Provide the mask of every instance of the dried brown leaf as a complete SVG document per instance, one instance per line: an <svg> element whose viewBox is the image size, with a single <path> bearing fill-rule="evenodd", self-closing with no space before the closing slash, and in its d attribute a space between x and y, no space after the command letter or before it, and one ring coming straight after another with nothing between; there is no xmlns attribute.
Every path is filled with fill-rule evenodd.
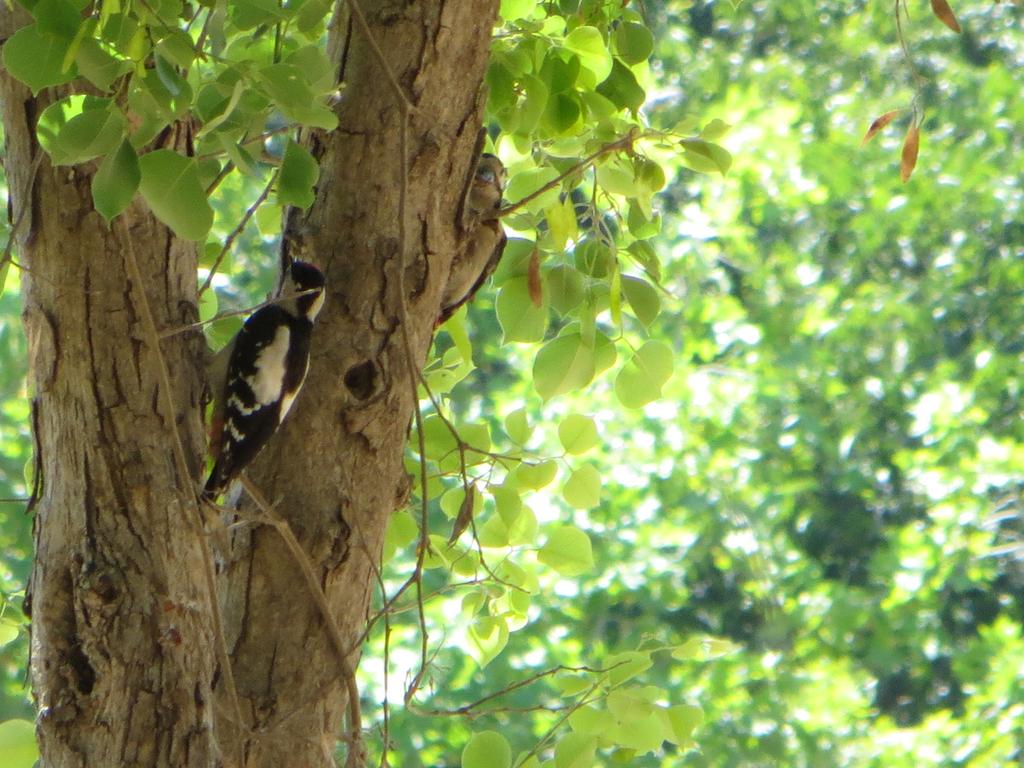
<svg viewBox="0 0 1024 768"><path fill-rule="evenodd" d="M527 283L529 295L534 305L538 308L542 306L543 295L543 291L540 274L540 265L539 252L535 249L532 254L528 266Z"/></svg>
<svg viewBox="0 0 1024 768"><path fill-rule="evenodd" d="M915 168L918 156L920 137L920 131L919 127L916 123L912 123L908 129L903 145L901 155L900 172L901 180L905 183L909 180Z"/></svg>
<svg viewBox="0 0 1024 768"><path fill-rule="evenodd" d="M862 140L861 145L863 147L876 135L897 117L903 110L892 110L881 115L873 120Z"/></svg>
<svg viewBox="0 0 1024 768"><path fill-rule="evenodd" d="M931 0L931 7L936 17L949 28L956 33L961 33L961 28L952 9L946 0Z"/></svg>
<svg viewBox="0 0 1024 768"><path fill-rule="evenodd" d="M465 488L465 495L454 523L452 532L447 542L449 546L455 543L461 535L472 523L474 508L475 489L472 485Z"/></svg>

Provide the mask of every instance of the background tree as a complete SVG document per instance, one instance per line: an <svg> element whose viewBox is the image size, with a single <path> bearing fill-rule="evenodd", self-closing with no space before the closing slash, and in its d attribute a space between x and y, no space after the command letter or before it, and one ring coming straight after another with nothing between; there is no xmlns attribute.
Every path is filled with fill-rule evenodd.
<svg viewBox="0 0 1024 768"><path fill-rule="evenodd" d="M416 480L409 509L390 518L360 689L371 752L390 742L396 764L500 765L504 749L566 766L629 760L634 765L1005 765L1020 756L1021 576L1016 551L1017 350L1015 229L1021 194L1000 126L1016 123L1012 65L1019 60L1019 8L989 5L955 9L966 33L955 41L921 11L906 26L911 57L927 79L920 167L904 189L895 170L908 114L859 154L856 145L873 116L911 103L912 81L889 8L825 4L663 5L642 16L601 4L505 2L487 73L486 123L513 176L507 198L515 202L604 147L595 173L576 169L560 185L505 216L514 238L490 291L439 335L428 360L420 393L425 417L405 461L413 476L426 455L428 506ZM213 284L225 309L249 307L272 285L278 205L310 202L308 162L280 138L245 156L236 145L273 108L272 126L331 119L293 112L313 99L261 105L289 97L262 80L267 62L299 55L287 42L302 23L269 8L231 5L219 58L191 64L186 82L206 130L195 151L200 179L215 179L214 150L262 174L256 183L232 172L216 186L212 247L198 256L203 281L226 239L234 243ZM307 443L377 450L385 419L339 395L372 370L396 402L411 390L387 311L331 296L341 336L326 335L294 420L252 475L296 531L333 597L378 583L361 537L393 502L356 517L345 499L348 551L329 550L340 528L319 503L350 483L359 455L291 465ZM244 712L272 733L247 738L252 754L273 761L275 749L322 751L337 732L343 686L322 687L339 669L297 566L272 528L245 526L220 583L228 639L234 641L231 584L247 572L256 590L273 581L273 595L259 601L261 636L247 635L234 655ZM292 219L290 244L336 268L378 237L374 267L340 275L343 296L389 271L396 254L401 112L373 57L351 53L343 74L361 70L395 118L361 134L365 108L346 118L348 86L337 103L341 130L310 143L323 171L306 221ZM212 614L203 610L200 567L169 582L195 593L198 619L154 618L209 641L186 660L198 678L215 668ZM429 313L415 319L441 278L408 255L403 283L429 286L407 303L413 346L422 352L430 333ZM290 637L303 654L321 658L295 683L260 662L260 642ZM7 593L24 584L26 517L12 510L1 529L12 543ZM145 431L169 485L178 487L164 420ZM10 439L3 450L10 495L23 494L24 441ZM340 140L367 149L366 135L389 137L372 163L322 150ZM24 400L4 404L5 435L24 434L32 419ZM282 175L250 225L231 235L268 182L274 155ZM344 603L334 614L353 641L363 631L363 607ZM357 210L373 220L354 240L327 226ZM449 549L449 528L464 510L469 485L476 523ZM215 102L198 74L232 60L244 76L215 79ZM705 183L681 166L723 171L732 158L709 142L719 140L736 152L728 176ZM407 233L432 268L452 251L421 245L422 226ZM405 207L411 222L422 210L412 159ZM409 17L366 9L379 36ZM440 185L451 198L441 206L455 242L459 190ZM215 735L229 755L234 735L229 701ZM388 337L383 346L347 346L356 327ZM12 643L8 675L15 696L24 644ZM216 346L239 320L226 318L205 329ZM333 76L314 86L315 65L299 58L314 93L331 90ZM149 287L161 331L189 322L167 316ZM196 362L182 334L160 347ZM125 78L163 85L173 66ZM438 141L438 158L450 151L467 174L473 157ZM649 199L663 176L670 183L658 216ZM708 719L688 749L699 702ZM210 318L218 307L206 290L198 313ZM12 281L31 297L31 277L12 271ZM419 105L410 122L409 147L417 147ZM136 328L135 354L146 358L146 334ZM158 54L176 44L150 32ZM19 184L7 163L16 218ZM644 124L626 116L645 100ZM25 353L12 330L11 360ZM32 270L30 243L16 253ZM78 147L74 129L57 146ZM179 427L197 441L196 420ZM15 612L3 619L19 638ZM184 533L175 545L197 553Z"/></svg>

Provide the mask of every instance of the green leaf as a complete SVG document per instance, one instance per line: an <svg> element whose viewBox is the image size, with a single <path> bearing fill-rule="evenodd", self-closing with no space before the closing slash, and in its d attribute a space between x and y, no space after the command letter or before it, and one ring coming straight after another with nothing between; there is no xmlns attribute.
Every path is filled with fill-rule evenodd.
<svg viewBox="0 0 1024 768"><path fill-rule="evenodd" d="M658 315L660 311L660 298L656 289L645 280L639 278L623 275L622 280L622 291L634 314L643 325L649 326Z"/></svg>
<svg viewBox="0 0 1024 768"><path fill-rule="evenodd" d="M567 133L579 123L582 113L582 104L578 95L574 93L559 93L551 96L547 101L543 117L544 126L552 133L557 135Z"/></svg>
<svg viewBox="0 0 1024 768"><path fill-rule="evenodd" d="M639 85L633 72L619 61L615 59L610 76L597 87L597 92L608 99L620 109L628 109L635 113L643 104L646 98L645 90Z"/></svg>
<svg viewBox="0 0 1024 768"><path fill-rule="evenodd" d="M333 4L330 0L307 0L301 7L296 18L297 28L303 33L319 39L318 30L325 17L330 10Z"/></svg>
<svg viewBox="0 0 1024 768"><path fill-rule="evenodd" d="M557 463L549 460L533 465L522 463L515 471L515 478L518 485L529 490L538 490L550 484L557 475Z"/></svg>
<svg viewBox="0 0 1024 768"><path fill-rule="evenodd" d="M598 431L595 423L590 417L579 414L570 414L561 421L558 427L559 440L567 453L576 455L584 453L597 445L599 441Z"/></svg>
<svg viewBox="0 0 1024 768"><path fill-rule="evenodd" d="M128 96L129 114L133 114L132 127L130 136L133 146L137 149L147 144L177 116L176 110L181 104L175 105L171 96L155 74L151 72L142 78L136 76L131 78Z"/></svg>
<svg viewBox="0 0 1024 768"><path fill-rule="evenodd" d="M576 83L581 67L580 59L576 56L570 56L568 62L555 51L551 49L546 56L540 71L540 77L547 87L550 94L561 94L574 92Z"/></svg>
<svg viewBox="0 0 1024 768"><path fill-rule="evenodd" d="M590 238L578 245L574 251L574 262L577 270L583 274L598 278L605 278L611 270L614 261L614 257L608 245L595 238Z"/></svg>
<svg viewBox="0 0 1024 768"><path fill-rule="evenodd" d="M588 464L581 467L574 471L563 487L562 492L563 497L570 506L577 509L589 509L600 505L601 476L597 469Z"/></svg>
<svg viewBox="0 0 1024 768"><path fill-rule="evenodd" d="M112 151L118 144L124 132L124 119L121 113L110 100L91 96L73 95L51 104L40 116L37 126L37 133L40 143L50 156L53 164L66 165L79 163Z"/></svg>
<svg viewBox="0 0 1024 768"><path fill-rule="evenodd" d="M700 138L710 141L716 141L725 135L733 127L720 119L716 118L703 127L700 133Z"/></svg>
<svg viewBox="0 0 1024 768"><path fill-rule="evenodd" d="M8 618L0 618L0 648L15 640L18 636L19 632L19 624Z"/></svg>
<svg viewBox="0 0 1024 768"><path fill-rule="evenodd" d="M469 629L469 634L473 655L481 669L486 667L504 648L508 641L509 631L505 619L490 617L480 617Z"/></svg>
<svg viewBox="0 0 1024 768"><path fill-rule="evenodd" d="M199 179L196 161L165 149L159 149L142 156L139 160L141 175L140 190L156 217L174 230L177 235L189 240L203 240L212 226L213 212Z"/></svg>
<svg viewBox="0 0 1024 768"><path fill-rule="evenodd" d="M123 140L118 148L104 159L92 183L92 194L95 208L108 223L127 208L140 185L141 175L138 158L129 141Z"/></svg>
<svg viewBox="0 0 1024 768"><path fill-rule="evenodd" d="M530 16L537 6L538 0L501 0L500 7L500 13L501 19L507 23L513 21Z"/></svg>
<svg viewBox="0 0 1024 768"><path fill-rule="evenodd" d="M315 201L315 186L319 177L319 167L309 151L289 138L285 150L277 186L277 201L280 206L293 205L305 210Z"/></svg>
<svg viewBox="0 0 1024 768"><path fill-rule="evenodd" d="M314 92L318 94L325 94L334 89L336 85L334 67L320 47L315 45L308 45L299 48L287 56L285 63L293 65L301 69Z"/></svg>
<svg viewBox="0 0 1024 768"><path fill-rule="evenodd" d="M703 722L704 716L701 708L693 705L680 705L670 707L664 712L669 722L670 732L669 741L681 746L689 744L692 740L692 732Z"/></svg>
<svg viewBox="0 0 1024 768"><path fill-rule="evenodd" d="M702 139L684 139L679 142L683 150L681 158L683 164L695 171L707 173L714 172L725 174L731 166L732 160L731 154L721 146Z"/></svg>
<svg viewBox="0 0 1024 768"><path fill-rule="evenodd" d="M670 727L663 717L657 712L652 712L646 716L625 722L619 721L616 727L608 734L608 738L623 747L635 750L641 754L657 751L670 734Z"/></svg>
<svg viewBox="0 0 1024 768"><path fill-rule="evenodd" d="M486 520L477 530L477 534L480 546L485 548L498 549L504 548L510 546L511 540L509 529L504 520L499 516L490 516Z"/></svg>
<svg viewBox="0 0 1024 768"><path fill-rule="evenodd" d="M77 51L75 61L81 74L100 90L107 91L115 80L132 69L131 61L116 58L106 51L95 38L86 37L81 42Z"/></svg>
<svg viewBox="0 0 1024 768"><path fill-rule="evenodd" d="M637 676L651 667L652 663L649 652L631 651L610 656L602 666L602 668L608 670L609 680L612 686L617 686Z"/></svg>
<svg viewBox="0 0 1024 768"><path fill-rule="evenodd" d="M573 731L560 739L555 748L555 768L592 768L595 763L597 743L598 738Z"/></svg>
<svg viewBox="0 0 1024 768"><path fill-rule="evenodd" d="M564 316L577 307L582 301L585 295L584 278L577 269L564 265L558 265L545 272L545 295L554 309L560 314Z"/></svg>
<svg viewBox="0 0 1024 768"><path fill-rule="evenodd" d="M423 420L423 427L424 446L428 458L439 460L456 450L458 444L447 425L437 416L431 416ZM412 444L416 444L415 438Z"/></svg>
<svg viewBox="0 0 1024 768"><path fill-rule="evenodd" d="M282 210L280 206L269 202L260 206L255 215L257 227L263 236L270 237L280 234L282 227Z"/></svg>
<svg viewBox="0 0 1024 768"><path fill-rule="evenodd" d="M580 77L583 85L592 89L607 78L612 70L612 57L607 49L601 31L592 26L579 26L571 31L564 41L564 47L579 56L581 67Z"/></svg>
<svg viewBox="0 0 1024 768"><path fill-rule="evenodd" d="M529 294L528 281L526 277L517 277L504 283L499 292L496 302L496 312L503 331L502 343L519 342L536 342L543 339L547 327L549 314L546 302L542 301L541 307L536 307Z"/></svg>
<svg viewBox="0 0 1024 768"><path fill-rule="evenodd" d="M633 196L637 194L637 188L635 183L633 170L616 158L597 167L597 173L598 183L608 192L625 196Z"/></svg>
<svg viewBox="0 0 1024 768"><path fill-rule="evenodd" d="M595 682L593 678L587 675L581 674L574 674L560 673L554 678L553 683L564 696L575 696L583 693L591 688ZM586 707L582 707L578 712L588 711L597 715L599 711ZM572 725L572 717L570 717L570 722ZM574 729L579 730L574 724Z"/></svg>
<svg viewBox="0 0 1024 768"><path fill-rule="evenodd" d="M628 408L639 408L660 397L662 388L671 376L673 368L673 352L666 344L656 341L649 341L640 348L620 371L615 380L615 393L620 402Z"/></svg>
<svg viewBox="0 0 1024 768"><path fill-rule="evenodd" d="M561 336L545 344L536 356L533 368L533 386L545 401L558 395L588 385L595 375L595 359L594 348L586 344L578 331Z"/></svg>
<svg viewBox="0 0 1024 768"><path fill-rule="evenodd" d="M612 278L609 285L609 307L612 323L616 328L621 327L622 323L621 314L622 288L621 286L622 278L621 270L619 270L617 261L613 263L615 268L612 274Z"/></svg>
<svg viewBox="0 0 1024 768"><path fill-rule="evenodd" d="M513 411L506 416L504 422L505 430L511 440L520 445L526 444L532 434L532 430L528 423L526 412L524 408L520 408Z"/></svg>
<svg viewBox="0 0 1024 768"><path fill-rule="evenodd" d="M397 551L411 544L419 536L419 529L417 523L409 513L404 511L399 511L392 514L385 533L382 558L385 563L392 558Z"/></svg>
<svg viewBox="0 0 1024 768"><path fill-rule="evenodd" d="M558 170L550 167L532 168L512 176L505 191L505 198L514 204L539 190L559 176ZM558 201L560 189L556 186L527 203L526 210L532 212L538 212Z"/></svg>
<svg viewBox="0 0 1024 768"><path fill-rule="evenodd" d="M569 716L569 724L574 731L581 734L598 736L608 732L615 724L614 719L607 710L600 709L593 705L588 705L579 708ZM571 696L588 690L593 682L588 682Z"/></svg>
<svg viewBox="0 0 1024 768"><path fill-rule="evenodd" d="M242 326L243 322L242 318L235 316L229 316L208 324L203 328L208 341L209 346L213 349L220 349L233 339Z"/></svg>
<svg viewBox="0 0 1024 768"><path fill-rule="evenodd" d="M515 87L515 78L509 70L500 60L492 58L486 74L486 82L488 89L488 111L501 116L514 108L517 99Z"/></svg>
<svg viewBox="0 0 1024 768"><path fill-rule="evenodd" d="M659 698L665 695L664 691L653 686L634 686L612 690L608 695L606 702L608 708L621 722L628 722L638 720L649 716L655 712L657 708L654 703Z"/></svg>
<svg viewBox="0 0 1024 768"><path fill-rule="evenodd" d="M463 750L461 760L461 768L511 768L511 748L506 738L498 732L489 730L476 733L472 736Z"/></svg>
<svg viewBox="0 0 1024 768"><path fill-rule="evenodd" d="M577 220L575 206L571 198L567 196L564 200L550 206L545 211L545 217L549 227L550 249L556 251L562 251L570 240L574 240L577 236Z"/></svg>
<svg viewBox="0 0 1024 768"><path fill-rule="evenodd" d="M108 153L118 147L124 135L125 121L121 111L111 104L105 108L87 109L67 122L61 129L56 139L56 143L62 164L73 164L83 162Z"/></svg>
<svg viewBox="0 0 1024 768"><path fill-rule="evenodd" d="M218 138L228 157L241 172L248 176L262 179L263 175L260 168L251 154L242 144L237 143L221 133ZM280 206L273 206L278 210Z"/></svg>
<svg viewBox="0 0 1024 768"><path fill-rule="evenodd" d="M162 57L177 66L184 68L190 67L195 59L196 53L192 38L182 30L173 30L156 45L156 52Z"/></svg>
<svg viewBox="0 0 1024 768"><path fill-rule="evenodd" d="M248 30L263 25L272 25L285 19L285 11L276 0L233 0L228 5L230 13L230 18L233 25L242 31Z"/></svg>
<svg viewBox="0 0 1024 768"><path fill-rule="evenodd" d="M0 753L4 759L4 768L32 768L39 756L38 748L35 739L35 729L33 724L27 720L13 719L0 723Z"/></svg>
<svg viewBox="0 0 1024 768"><path fill-rule="evenodd" d="M35 95L43 88L62 84L71 81L77 74L77 69L74 65L64 70L64 60L70 45L70 39L43 34L33 23L19 30L3 44L3 64L11 75L27 85Z"/></svg>
<svg viewBox="0 0 1024 768"><path fill-rule="evenodd" d="M337 115L323 104L313 90L305 72L296 65L282 63L269 65L259 70L259 80L265 92L288 118L298 123L327 130L332 130L337 127Z"/></svg>
<svg viewBox="0 0 1024 768"><path fill-rule="evenodd" d="M622 22L615 32L615 40L616 50L620 58L627 64L631 65L640 63L649 58L653 51L654 39L652 33L645 25L635 22Z"/></svg>
<svg viewBox="0 0 1024 768"><path fill-rule="evenodd" d="M516 130L519 134L530 136L536 129L546 111L549 95L547 85L538 77L531 75L524 75L521 79L521 87L525 95L517 110L518 116Z"/></svg>
<svg viewBox="0 0 1024 768"><path fill-rule="evenodd" d="M69 41L76 37L79 28L83 21L80 8L68 0L39 0L32 9L40 33L59 38L63 38Z"/></svg>
<svg viewBox="0 0 1024 768"><path fill-rule="evenodd" d="M592 569L594 564L592 546L589 538L585 532L574 526L559 526L551 530L545 544L538 552L538 560L556 571L561 575L569 577L578 576Z"/></svg>
<svg viewBox="0 0 1024 768"><path fill-rule="evenodd" d="M207 290L200 296L198 311L199 321L204 322L210 320L217 314L219 301L215 290Z"/></svg>

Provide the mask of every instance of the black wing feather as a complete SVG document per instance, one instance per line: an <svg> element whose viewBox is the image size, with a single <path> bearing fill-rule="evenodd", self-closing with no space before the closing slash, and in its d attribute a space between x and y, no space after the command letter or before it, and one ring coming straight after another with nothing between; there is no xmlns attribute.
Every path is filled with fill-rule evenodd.
<svg viewBox="0 0 1024 768"><path fill-rule="evenodd" d="M278 328L287 325L291 334L282 393L294 393L301 387L308 362L311 322L294 318L277 305L261 308L249 318L240 330L230 359L224 399L225 403L223 434L220 451L205 487L204 494L210 499L222 493L229 483L254 459L276 430L281 420L281 399L267 404L260 404L251 384L257 373L256 362L262 349L273 342Z"/></svg>

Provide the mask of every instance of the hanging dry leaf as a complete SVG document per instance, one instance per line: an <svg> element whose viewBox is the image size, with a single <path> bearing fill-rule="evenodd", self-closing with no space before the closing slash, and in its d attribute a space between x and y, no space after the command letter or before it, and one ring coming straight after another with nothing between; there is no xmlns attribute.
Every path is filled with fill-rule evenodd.
<svg viewBox="0 0 1024 768"><path fill-rule="evenodd" d="M919 126L913 122L908 129L902 148L900 170L901 180L905 183L909 180L916 165L919 150L920 132Z"/></svg>
<svg viewBox="0 0 1024 768"><path fill-rule="evenodd" d="M543 291L540 273L540 262L538 250L535 249L531 255L528 267L527 282L528 291L532 302L538 308L542 306L543 295Z"/></svg>
<svg viewBox="0 0 1024 768"><path fill-rule="evenodd" d="M449 546L455 543L461 535L470 525L473 519L475 490L475 486L471 485L464 488L465 495L454 523L452 532L447 542Z"/></svg>
<svg viewBox="0 0 1024 768"><path fill-rule="evenodd" d="M961 33L961 28L952 9L946 0L931 0L931 7L935 16L954 32Z"/></svg>
<svg viewBox="0 0 1024 768"><path fill-rule="evenodd" d="M897 117L903 110L892 110L881 115L872 122L862 140L861 145L862 147L867 144L870 140Z"/></svg>

